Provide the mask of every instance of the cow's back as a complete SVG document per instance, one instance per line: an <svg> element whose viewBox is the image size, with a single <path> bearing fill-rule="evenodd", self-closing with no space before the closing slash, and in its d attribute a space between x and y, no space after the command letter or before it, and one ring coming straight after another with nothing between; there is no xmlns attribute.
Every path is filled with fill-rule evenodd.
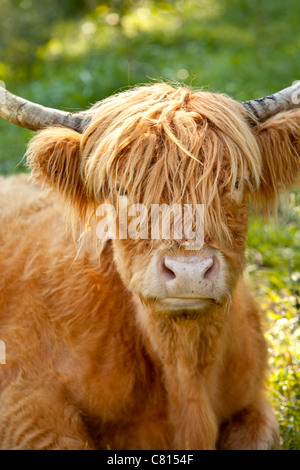
<svg viewBox="0 0 300 470"><path fill-rule="evenodd" d="M60 243L66 243L66 225L61 207L55 197L32 182L29 175L21 175L8 178L0 178L0 270L1 274L0 281L0 293L3 286L1 283L9 280L12 275L16 279L22 279L22 275L34 259L39 256L40 260L45 255L48 248L54 240L59 240ZM37 261L36 268L38 270L39 263Z"/></svg>
<svg viewBox="0 0 300 470"><path fill-rule="evenodd" d="M0 178L0 340L5 341L7 348L7 364L0 372L4 372L20 364L30 363L29 356L39 342L42 330L49 328L44 322L48 309L46 297L46 291L52 288L51 279L55 277L54 269L58 262L55 258L60 260L69 255L66 264L70 265L76 254L76 247L66 229L66 223L61 207L55 197L32 182L29 175L21 175L8 178ZM36 330L36 338L32 335Z"/></svg>
<svg viewBox="0 0 300 470"><path fill-rule="evenodd" d="M39 186L32 182L29 175L22 174L8 178L0 177L0 243L1 249L5 249L7 258L9 246L19 243L20 239L26 237L26 232L31 230L37 215L46 210L54 207L54 201L51 197L47 197L47 193ZM42 219L38 222L42 224Z"/></svg>

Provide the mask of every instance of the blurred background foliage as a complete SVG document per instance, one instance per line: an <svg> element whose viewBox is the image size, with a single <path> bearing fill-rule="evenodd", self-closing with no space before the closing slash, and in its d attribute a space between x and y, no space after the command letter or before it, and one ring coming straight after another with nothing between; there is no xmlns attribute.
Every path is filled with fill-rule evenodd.
<svg viewBox="0 0 300 470"><path fill-rule="evenodd" d="M289 85L300 77L299 65L300 61L299 0L288 0L281 2L270 0L144 0L114 0L108 1L86 0L0 0L0 78L11 91L46 105L70 110L84 108L121 88L159 78L179 81L193 86L226 93L239 100L262 96ZM6 127L0 146L0 172L11 172L12 168L21 158L28 132ZM9 147L10 153L9 158L5 155Z"/></svg>
<svg viewBox="0 0 300 470"><path fill-rule="evenodd" d="M10 91L26 98L48 106L71 110L83 109L118 90L156 78L172 80L213 91L226 93L239 101L269 94L290 85L300 77L300 0L286 0L282 2L271 0L114 0L108 1L86 0L0 0L0 79ZM253 217L250 226L247 276L266 315L266 334L270 342L270 366L271 395L281 427L284 448L300 449L300 393L299 388L300 370L299 329L300 263L300 194L294 190L289 197L289 205L280 208L278 219L265 226L259 217ZM33 134L0 121L0 173L5 174L24 171L21 161L27 141Z"/></svg>

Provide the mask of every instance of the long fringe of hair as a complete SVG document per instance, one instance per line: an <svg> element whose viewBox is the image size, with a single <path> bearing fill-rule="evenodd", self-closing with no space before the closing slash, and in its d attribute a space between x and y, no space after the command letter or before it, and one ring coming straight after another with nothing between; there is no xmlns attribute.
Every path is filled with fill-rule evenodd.
<svg viewBox="0 0 300 470"><path fill-rule="evenodd" d="M189 203L193 208L197 204L206 204L206 229L219 239L230 238L221 202L222 190L229 187L232 192L236 181L253 191L258 187L261 175L261 160L259 148L247 122L247 116L241 105L224 95L192 90L187 87L175 87L165 83L160 83L149 86L143 86L114 95L99 103L92 110L95 116L81 139L81 174L90 199L94 199L100 203L104 200L116 201L118 195L128 194L133 201L144 204L148 209L151 204L164 202L168 204Z"/></svg>

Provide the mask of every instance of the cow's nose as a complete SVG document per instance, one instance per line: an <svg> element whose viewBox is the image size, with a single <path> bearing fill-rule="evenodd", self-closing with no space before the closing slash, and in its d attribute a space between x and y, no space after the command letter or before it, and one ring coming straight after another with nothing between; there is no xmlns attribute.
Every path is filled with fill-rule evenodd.
<svg viewBox="0 0 300 470"><path fill-rule="evenodd" d="M219 276L219 264L218 259L214 256L205 257L203 256L195 256L191 257L185 256L175 256L167 255L159 260L158 267L158 272L160 280L165 284L168 296L173 297L209 297L209 293L213 285L214 281Z"/></svg>

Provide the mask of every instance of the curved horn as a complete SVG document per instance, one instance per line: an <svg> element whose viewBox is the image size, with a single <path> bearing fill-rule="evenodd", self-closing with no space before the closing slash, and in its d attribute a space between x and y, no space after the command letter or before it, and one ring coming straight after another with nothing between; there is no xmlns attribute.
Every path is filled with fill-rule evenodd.
<svg viewBox="0 0 300 470"><path fill-rule="evenodd" d="M31 102L16 96L0 86L0 117L16 125L35 131L51 126L61 126L70 128L80 133L82 133L88 124L92 116L87 113L70 113L45 107Z"/></svg>
<svg viewBox="0 0 300 470"><path fill-rule="evenodd" d="M272 116L280 112L285 111L296 108L300 108L300 82L297 83L274 94L264 97L252 100L246 101L242 103L245 108L257 118L259 122L263 122Z"/></svg>

